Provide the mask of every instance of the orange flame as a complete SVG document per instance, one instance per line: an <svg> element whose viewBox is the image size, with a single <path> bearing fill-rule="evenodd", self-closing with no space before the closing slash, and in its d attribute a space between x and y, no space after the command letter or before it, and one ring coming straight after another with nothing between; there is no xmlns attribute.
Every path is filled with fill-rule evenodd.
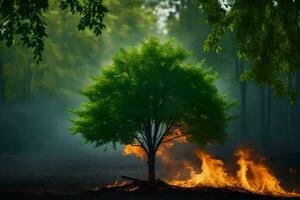
<svg viewBox="0 0 300 200"><path fill-rule="evenodd" d="M178 162L171 150L175 143L186 143L187 141L187 137L181 136L183 137L178 137L182 135L182 134L179 130L175 130L176 132L177 133L167 136L164 140L164 141L168 141L176 136L178 136L173 140L169 142L162 143L159 147L156 153L156 155L160 160L161 163L164 168L168 173L168 177L173 177L173 175L177 173L177 169L181 167L182 163ZM138 158L142 160L146 160L147 159L147 155L141 146L137 146L137 144L133 144L135 145L125 145L123 149L123 154L124 156L133 155ZM180 175L180 173L177 174Z"/></svg>
<svg viewBox="0 0 300 200"><path fill-rule="evenodd" d="M146 154L143 149L139 146L125 145L124 149L123 150L123 155L125 156L132 155L130 154L134 155L139 158L143 160L145 160L147 156L146 155Z"/></svg>
<svg viewBox="0 0 300 200"><path fill-rule="evenodd" d="M241 188L254 193L290 197L300 197L300 194L295 192L289 192L283 189L279 181L271 172L271 171L262 161L256 162L252 159L249 151L243 150L238 150L235 155L238 159L236 163L238 168L236 175L229 174L223 161L214 158L203 151L197 151L196 154L197 158L201 161L201 171L199 174L192 163L187 160L180 164L183 165L183 170L188 172L188 178L183 178L180 170L176 176L177 177L166 181L170 184L185 187L196 187L203 186L219 188L232 187ZM188 142L186 137L179 137L168 143L162 143L157 152L157 157L161 159L162 164L166 167L178 166L175 159L170 150L174 145L174 142L184 143ZM141 159L145 160L148 157L140 146L126 145L123 150L123 155L128 155L132 154ZM173 137L175 135L166 137L165 141ZM179 129L175 136L182 134Z"/></svg>
<svg viewBox="0 0 300 200"><path fill-rule="evenodd" d="M147 159L147 156L144 150L139 146L135 146L136 144L132 145L125 145L123 149L123 154L124 156L133 155L140 159L145 160ZM173 144L174 143L165 143L161 145L157 151L156 156L162 159L162 163L163 162L173 161L171 159L171 156L168 150L168 149L172 148Z"/></svg>
<svg viewBox="0 0 300 200"><path fill-rule="evenodd" d="M187 161L185 165L189 172L189 179L185 180L171 180L167 182L170 184L185 187L205 186L212 187L220 188L225 187L235 187L242 188L251 192L261 194L265 194L277 196L296 197L300 197L300 194L293 192L289 192L283 189L280 185L280 181L274 176L266 165L262 162L256 163L252 160L249 151L239 150L235 154L238 158L237 164L239 167L236 177L228 174L223 162L221 160L215 159L206 153L201 151L197 152L197 157L202 161L201 169L201 173L197 173L193 166Z"/></svg>
<svg viewBox="0 0 300 200"><path fill-rule="evenodd" d="M251 160L249 152L240 150L238 150L235 155L239 158L237 162L239 169L237 173L238 182L241 187L247 190L258 193L265 194L270 194L280 196L289 196L291 197L296 196L300 196L300 194L293 192L288 192L283 189L280 185L280 181L273 175L268 167L262 162L256 163L252 160ZM247 177L251 176L251 178Z"/></svg>
<svg viewBox="0 0 300 200"><path fill-rule="evenodd" d="M187 143L187 136L183 136L183 134L181 130L179 129L175 129L171 134L165 137L163 141L167 141L175 137L177 137L175 139L169 142L163 143L160 146L157 151L156 156L160 158L162 158L161 159L163 163L167 163L172 162L171 157L171 155L169 151L173 146L175 142L183 143ZM139 147L138 144L134 144L132 145L125 145L123 149L123 154L124 156L133 155L143 160L146 160L147 156L145 152L140 145Z"/></svg>
<svg viewBox="0 0 300 200"><path fill-rule="evenodd" d="M202 151L198 151L197 153L197 157L202 161L201 169L202 173L197 173L192 164L186 161L184 164L186 169L188 169L190 178L186 180L173 180L169 181L169 184L181 186L186 187L205 186L214 187L225 187L234 185L234 179L229 176L225 169L224 164L221 160L214 159L209 155L206 153Z"/></svg>

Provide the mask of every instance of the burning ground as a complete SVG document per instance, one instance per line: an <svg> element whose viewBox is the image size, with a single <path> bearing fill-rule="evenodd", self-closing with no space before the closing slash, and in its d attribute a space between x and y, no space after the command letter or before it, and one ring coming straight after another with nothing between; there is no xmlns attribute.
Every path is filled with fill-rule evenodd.
<svg viewBox="0 0 300 200"><path fill-rule="evenodd" d="M187 199L267 199L293 197L299 196L300 176L300 155L282 155L265 158L244 150L237 151L229 158L216 156L203 151L199 151L197 147L189 144L183 139L179 141L164 144L158 151L158 176L165 181L159 189L153 192L143 188L131 187L127 190L123 186L131 182L123 182L120 176L125 175L143 180L145 180L146 169L144 152L135 146L125 146L123 150L123 156L72 156L68 157L12 156L2 156L0 167L0 184L1 192L0 197L7 199L123 199L140 199L146 196L150 199ZM111 184L116 180L119 182Z"/></svg>
<svg viewBox="0 0 300 200"><path fill-rule="evenodd" d="M280 181L274 176L269 168L265 165L263 161L256 162L251 159L250 153L244 150L238 150L235 154L238 158L237 162L238 168L236 175L230 175L227 170L223 162L220 160L212 158L212 156L202 151L197 151L197 156L201 162L201 172L197 172L194 166L188 162L184 162L184 167L188 172L188 178L183 178L183 180L179 178L168 181L170 185L175 185L185 187L196 187L203 186L201 187L224 188L240 188L253 193L286 197L300 197L300 194L295 192L288 192L280 185Z"/></svg>
<svg viewBox="0 0 300 200"><path fill-rule="evenodd" d="M198 165L188 160L184 160L178 163L175 154L172 150L174 143L168 143L163 145L162 145L157 154L160 159L163 166L168 169L167 177L165 177L167 183L173 186L178 186L184 188L213 188L226 189L230 188L234 190L237 189L257 194L281 197L300 197L300 193L296 192L295 190L289 191L283 188L279 179L274 175L272 171L265 163L265 158L256 158L252 155L250 150L240 149L235 152L236 161L236 165L233 169L236 171L230 173L230 170L227 169L223 161L215 158L207 153L199 150L195 152L195 155L198 160ZM123 155L128 155L132 154L145 161L146 156L140 147L134 146L125 146L123 153ZM175 141L178 143L187 143L187 139L182 139ZM296 173L295 169L289 167L289 173ZM176 175L174 177L174 169L175 168Z"/></svg>

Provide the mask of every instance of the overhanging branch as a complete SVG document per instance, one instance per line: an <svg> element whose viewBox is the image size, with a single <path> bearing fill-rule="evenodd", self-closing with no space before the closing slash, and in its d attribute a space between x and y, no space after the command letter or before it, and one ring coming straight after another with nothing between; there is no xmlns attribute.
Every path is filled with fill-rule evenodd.
<svg viewBox="0 0 300 200"><path fill-rule="evenodd" d="M183 134L185 135L178 135L166 140L164 140L160 143L166 143L171 141L177 138L188 136L188 134Z"/></svg>

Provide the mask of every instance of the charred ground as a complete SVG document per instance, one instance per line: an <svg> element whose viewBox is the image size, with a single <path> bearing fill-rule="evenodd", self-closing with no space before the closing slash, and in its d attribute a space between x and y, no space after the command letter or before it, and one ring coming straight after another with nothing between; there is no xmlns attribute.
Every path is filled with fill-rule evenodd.
<svg viewBox="0 0 300 200"><path fill-rule="evenodd" d="M78 157L61 158L55 157L47 157L9 156L2 157L0 167L0 189L1 187L0 199L5 199L9 200L18 199L51 199L55 200L82 199L177 199L260 199L284 199L280 197L263 196L233 189L232 188L226 189L198 188L185 189L176 187L163 187L155 191L141 188L132 192L127 192L124 188L116 189L103 189L99 191L93 191L96 187L100 188L113 182L112 180L121 180L121 175L126 175L143 179L145 178L145 167L143 162L130 157L97 157L99 158L92 157L83 159ZM282 181L282 184L286 189L293 188L299 191L300 179L299 172L300 168L299 155L275 155L270 157L269 161L277 177ZM160 167L159 172L162 177L167 173ZM289 172L291 167L296 172Z"/></svg>
<svg viewBox="0 0 300 200"><path fill-rule="evenodd" d="M20 192L18 193L2 193L1 197L8 200L21 199L28 199L57 200L80 199L201 199L205 200L216 199L232 200L237 199L258 200L293 199L297 198L278 197L265 195L261 195L255 194L245 191L234 188L217 189L213 188L201 187L192 188L186 189L188 188L173 187L162 183L159 187L155 189L143 188L136 189L135 191L129 191L125 189L133 188L137 187L129 184L128 187L107 188L101 189L98 191L82 191L75 194L57 194L49 192L29 193Z"/></svg>

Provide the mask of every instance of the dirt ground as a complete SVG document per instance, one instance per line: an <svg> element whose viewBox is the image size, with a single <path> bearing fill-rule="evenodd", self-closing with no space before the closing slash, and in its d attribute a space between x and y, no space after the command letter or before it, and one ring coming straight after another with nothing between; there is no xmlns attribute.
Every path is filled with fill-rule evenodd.
<svg viewBox="0 0 300 200"><path fill-rule="evenodd" d="M71 199L165 199L225 199L274 199L271 197L259 196L250 194L219 191L159 191L146 191L129 193L119 192L110 192L92 193L86 191L92 191L95 187L110 184L124 175L144 179L146 170L145 163L132 157L110 156L86 156L82 157L70 156L55 157L37 156L12 156L2 155L0 158L0 199L5 199L9 200L18 199L66 200ZM281 180L282 184L285 188L294 189L300 193L300 155L282 155L280 156L272 156L269 161L276 176ZM158 176L163 177L166 172L162 169L158 169Z"/></svg>
<svg viewBox="0 0 300 200"><path fill-rule="evenodd" d="M253 194L245 192L240 192L222 189L212 189L204 188L206 189L182 190L176 190L178 189L170 190L146 190L132 192L108 191L97 192L91 191L82 191L76 194L65 194L41 193L21 193L23 192L15 193L2 193L0 197L1 199L12 200L17 200L21 199L30 200L79 200L83 199L85 200L108 199L117 199L136 200L140 199L151 200L167 200L172 199L177 200L186 200L184 199L194 200L198 199L205 200L219 200L217 199L226 200L268 200L291 199L300 199L298 198L287 198L266 196Z"/></svg>

